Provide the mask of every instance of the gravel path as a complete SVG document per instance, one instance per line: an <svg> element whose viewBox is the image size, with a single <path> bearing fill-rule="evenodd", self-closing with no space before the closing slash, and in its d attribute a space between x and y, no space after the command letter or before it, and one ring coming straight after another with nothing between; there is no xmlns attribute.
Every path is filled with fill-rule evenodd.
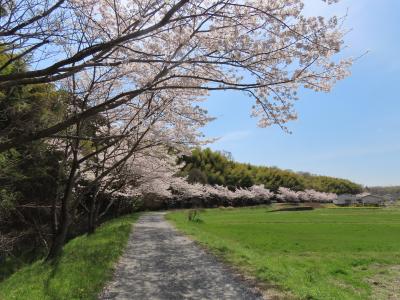
<svg viewBox="0 0 400 300"><path fill-rule="evenodd" d="M164 213L150 213L142 216L136 224L130 238L125 252L117 266L113 279L108 285L99 299L136 299L140 300L153 299L169 299L173 300L186 299L244 299L249 300L262 299L262 296L249 286L213 256L207 253L192 241L178 232L164 218Z"/></svg>

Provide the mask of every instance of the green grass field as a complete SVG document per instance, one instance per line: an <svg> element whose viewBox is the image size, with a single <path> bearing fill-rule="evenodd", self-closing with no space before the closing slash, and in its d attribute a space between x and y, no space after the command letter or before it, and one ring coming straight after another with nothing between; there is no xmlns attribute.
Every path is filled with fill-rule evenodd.
<svg viewBox="0 0 400 300"><path fill-rule="evenodd" d="M275 285L297 298L311 299L388 299L394 295L400 296L400 210L381 208L322 208L311 211L283 212L270 212L270 208L210 209L200 213L201 222L187 222L187 211L172 212L167 216L177 227L197 240L231 263L263 282Z"/></svg>
<svg viewBox="0 0 400 300"><path fill-rule="evenodd" d="M24 267L2 282L0 282L0 300L17 299L44 300L49 299L53 300L92 299L97 299L97 295L101 290L106 282L112 274L112 268L117 259L122 253L128 239L132 223L137 220L138 214L119 218L108 222L104 224L91 236L81 236L74 239L67 243L64 249L63 253L58 262L53 265L39 261L29 266Z"/></svg>

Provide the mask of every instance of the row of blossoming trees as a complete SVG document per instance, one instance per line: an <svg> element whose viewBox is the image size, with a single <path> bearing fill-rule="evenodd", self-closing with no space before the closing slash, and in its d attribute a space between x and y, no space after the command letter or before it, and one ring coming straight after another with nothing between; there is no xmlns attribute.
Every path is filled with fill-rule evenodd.
<svg viewBox="0 0 400 300"><path fill-rule="evenodd" d="M0 252L6 242L9 250L28 231L48 251L48 260L58 256L73 227L86 224L85 232L92 233L105 215L119 203L116 196L129 195L131 189L144 188L148 182L161 181L168 185L174 166L172 162L176 156L201 143L199 129L211 119L197 104L211 91L228 90L239 92L251 98L254 103L252 115L258 118L261 128L275 124L285 129L285 123L297 117L293 107L299 87L328 92L335 83L347 76L351 60L335 57L342 49L344 32L340 18L310 17L303 13L303 0L130 0L120 1L98 0L17 0L0 2L0 143L1 163L10 158L23 159L30 155L12 155L38 143L48 152L55 153L50 197L45 193L35 198L22 197L12 184L3 184L0 193ZM33 111L51 102L50 108L61 107L58 116L49 113L32 120ZM43 105L38 105L37 98L21 93L21 89L35 90L41 85L51 87L40 92ZM208 193L221 193L228 199L233 194L223 188L213 187ZM244 195L252 191L236 191Z"/></svg>
<svg viewBox="0 0 400 300"><path fill-rule="evenodd" d="M262 204L269 204L273 200L278 202L297 203L305 202L324 203L331 203L337 198L337 194L320 192L314 190L296 191L284 187L280 187L277 193L273 193L262 185L254 185L249 188L239 188L231 190L224 186L216 185L205 185L197 183L192 184L187 182L184 178L174 177L166 183L159 179L152 182L148 182L137 189L131 190L131 196L143 197L145 202L144 205L150 208L208 207L227 206L246 206Z"/></svg>

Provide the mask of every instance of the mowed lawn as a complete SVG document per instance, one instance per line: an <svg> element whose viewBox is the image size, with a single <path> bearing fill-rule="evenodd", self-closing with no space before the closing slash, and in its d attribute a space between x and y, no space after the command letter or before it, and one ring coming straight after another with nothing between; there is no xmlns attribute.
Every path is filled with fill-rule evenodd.
<svg viewBox="0 0 400 300"><path fill-rule="evenodd" d="M265 282L278 285L280 289L288 291L297 298L310 299L388 299L400 299L400 210L385 208L322 208L311 211L271 212L271 208L210 209L200 213L201 222L187 222L187 211L172 212L167 216L179 229L190 235L232 263Z"/></svg>

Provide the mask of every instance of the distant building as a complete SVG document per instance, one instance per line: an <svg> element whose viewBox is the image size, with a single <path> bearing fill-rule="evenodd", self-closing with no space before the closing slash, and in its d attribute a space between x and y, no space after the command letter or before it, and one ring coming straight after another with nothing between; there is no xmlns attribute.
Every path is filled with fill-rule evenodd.
<svg viewBox="0 0 400 300"><path fill-rule="evenodd" d="M358 199L362 205L374 205L381 206L385 204L385 198L381 196L369 194L370 195L365 195L361 197L358 198Z"/></svg>
<svg viewBox="0 0 400 300"><path fill-rule="evenodd" d="M389 194L388 194L381 196L385 199L385 203L389 205L395 204L396 203L396 199L393 195Z"/></svg>
<svg viewBox="0 0 400 300"><path fill-rule="evenodd" d="M355 195L347 194L341 194L343 195L338 195L337 199L333 200L333 202L335 205L342 206L347 206L354 205L358 203L357 201L357 197Z"/></svg>
<svg viewBox="0 0 400 300"><path fill-rule="evenodd" d="M384 205L387 200L384 197L367 193L363 193L361 194L356 195L346 194L338 195L337 199L333 201L334 204L340 206L362 205L373 205L380 206Z"/></svg>

